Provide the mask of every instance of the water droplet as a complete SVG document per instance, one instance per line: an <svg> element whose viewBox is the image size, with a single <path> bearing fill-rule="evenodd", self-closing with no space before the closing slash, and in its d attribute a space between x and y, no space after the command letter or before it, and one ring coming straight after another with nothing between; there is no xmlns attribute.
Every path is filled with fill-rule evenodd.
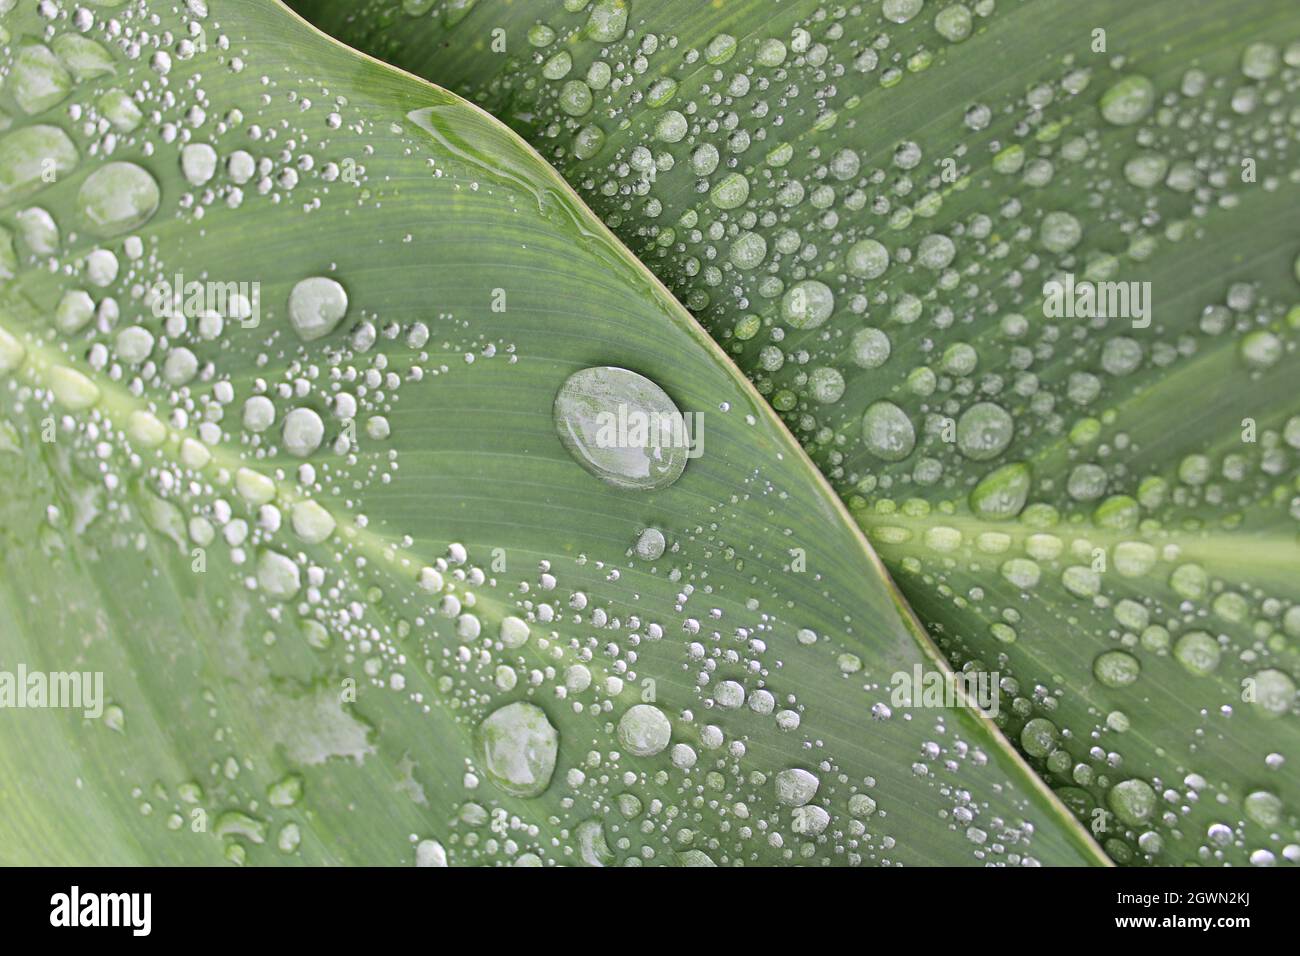
<svg viewBox="0 0 1300 956"><path fill-rule="evenodd" d="M515 702L504 706L493 712L479 727L477 733L478 752L486 774L500 789L515 797L536 797L547 789L555 768L559 739L557 731L541 708L528 702Z"/></svg>
<svg viewBox="0 0 1300 956"><path fill-rule="evenodd" d="M304 789L303 778L296 774L290 774L270 786L267 792L268 801L272 807L285 808L294 806L301 800Z"/></svg>
<svg viewBox="0 0 1300 956"><path fill-rule="evenodd" d="M580 858L586 866L601 867L612 865L617 859L608 846L603 825L599 820L589 819L579 824L575 832Z"/></svg>
<svg viewBox="0 0 1300 956"><path fill-rule="evenodd" d="M72 89L72 77L49 47L36 43L29 43L21 46L14 56L10 79L10 83L14 99L23 111L30 115L42 112L60 103Z"/></svg>
<svg viewBox="0 0 1300 956"><path fill-rule="evenodd" d="M506 616L502 621L499 630L499 637L504 647L511 649L519 648L526 643L530 635L530 630L528 624L520 618L513 616Z"/></svg>
<svg viewBox="0 0 1300 956"><path fill-rule="evenodd" d="M872 279L877 278L885 272L890 262L889 252L884 245L873 239L864 239L850 247L846 256L846 268L853 275L861 278Z"/></svg>
<svg viewBox="0 0 1300 956"><path fill-rule="evenodd" d="M84 217L101 236L111 236L136 228L149 220L157 210L160 198L159 186L153 176L136 164L127 162L111 162L92 172L82 184L78 194L78 205Z"/></svg>
<svg viewBox="0 0 1300 956"><path fill-rule="evenodd" d="M1053 253L1064 253L1074 248L1082 238L1082 228L1077 218L1066 212L1055 211L1045 214L1040 229L1040 237L1044 247Z"/></svg>
<svg viewBox="0 0 1300 956"><path fill-rule="evenodd" d="M0 373L10 373L21 367L26 355L26 349L22 342L5 329L0 326Z"/></svg>
<svg viewBox="0 0 1300 956"><path fill-rule="evenodd" d="M1094 676L1105 686L1115 688L1127 686L1136 681L1140 673L1140 664L1136 658L1124 651L1115 650L1102 653L1095 660L1093 666Z"/></svg>
<svg viewBox="0 0 1300 956"><path fill-rule="evenodd" d="M51 369L50 376L51 388L57 401L70 410L82 410L93 406L100 398L99 388L87 377L74 369L64 366L56 366Z"/></svg>
<svg viewBox="0 0 1300 956"><path fill-rule="evenodd" d="M918 262L923 266L934 271L939 271L947 267L954 259L956 251L955 246L950 238L941 234L931 234L923 238L918 245L916 256Z"/></svg>
<svg viewBox="0 0 1300 956"><path fill-rule="evenodd" d="M257 567L257 578L259 586L271 598L282 601L289 600L297 594L300 587L300 573L297 563L287 556L277 551L268 549L261 552Z"/></svg>
<svg viewBox="0 0 1300 956"><path fill-rule="evenodd" d="M956 440L959 450L970 459L980 461L996 458L1007 448L1013 438L1014 424L1011 416L998 405L988 402L980 402L973 405L963 413L957 423Z"/></svg>
<svg viewBox="0 0 1300 956"><path fill-rule="evenodd" d="M324 424L319 415L311 408L297 408L290 411L285 417L282 428L282 433L285 450L297 457L308 457L319 448L324 436Z"/></svg>
<svg viewBox="0 0 1300 956"><path fill-rule="evenodd" d="M834 307L834 295L828 286L818 280L804 280L792 286L784 295L781 305L782 318L788 324L797 329L811 329L819 327L830 317Z"/></svg>
<svg viewBox="0 0 1300 956"><path fill-rule="evenodd" d="M635 547L636 554L646 560L654 561L663 555L666 547L665 537L661 531L656 528L647 528L642 532L637 541Z"/></svg>
<svg viewBox="0 0 1300 956"><path fill-rule="evenodd" d="M738 172L731 172L717 183L710 192L710 199L714 206L722 210L731 210L743 205L749 195L750 187L748 179L742 174Z"/></svg>
<svg viewBox="0 0 1300 956"><path fill-rule="evenodd" d="M181 162L183 174L188 182L192 185L199 186L206 184L215 174L218 158L216 152L211 145L199 143L186 145L181 152Z"/></svg>
<svg viewBox="0 0 1300 956"><path fill-rule="evenodd" d="M598 42L607 43L615 41L621 38L626 29L629 11L628 0L597 0L590 11L586 26L587 36Z"/></svg>
<svg viewBox="0 0 1300 956"><path fill-rule="evenodd" d="M1138 827L1144 826L1154 813L1156 802L1156 795L1151 786L1141 779L1134 778L1117 783L1107 794L1107 804L1120 820L1129 826Z"/></svg>
<svg viewBox="0 0 1300 956"><path fill-rule="evenodd" d="M868 450L885 461L902 461L910 455L915 445L915 431L911 421L903 410L892 402L881 400L869 406L863 416L862 425L863 438Z"/></svg>
<svg viewBox="0 0 1300 956"><path fill-rule="evenodd" d="M115 73L116 69L111 56L103 46L91 39L71 33L63 33L52 41L52 50L78 81Z"/></svg>
<svg viewBox="0 0 1300 956"><path fill-rule="evenodd" d="M298 282L291 291L288 304L290 322L302 341L312 341L330 334L344 317L348 307L348 297L342 285L333 279L322 277L311 277Z"/></svg>
<svg viewBox="0 0 1300 956"><path fill-rule="evenodd" d="M1017 515L1024 508L1032 483L1030 468L1025 462L1014 462L994 470L982 479L972 491L970 497L970 506L977 515L994 520L1008 519Z"/></svg>
<svg viewBox="0 0 1300 956"><path fill-rule="evenodd" d="M617 731L619 742L629 753L639 757L647 757L659 754L668 746L671 738L671 723L659 708L649 704L637 704L628 709L619 720Z"/></svg>
<svg viewBox="0 0 1300 956"><path fill-rule="evenodd" d="M820 785L819 778L807 770L800 768L792 768L777 772L775 779L775 787L777 799L786 806L801 807L813 799Z"/></svg>
<svg viewBox="0 0 1300 956"><path fill-rule="evenodd" d="M23 128L0 137L0 200L7 200L42 187L48 181L47 176L53 173L53 178L58 179L75 169L79 161L79 156L73 143L62 129L47 125L36 125Z"/></svg>
<svg viewBox="0 0 1300 956"><path fill-rule="evenodd" d="M432 839L426 839L419 842L416 847L416 867L431 867L440 868L449 866L446 850L440 842Z"/></svg>
<svg viewBox="0 0 1300 956"><path fill-rule="evenodd" d="M555 428L567 451L589 472L614 487L647 490L662 488L676 482L686 467L690 442L683 417L671 399L658 385L642 375L618 367L602 366L580 370L569 377L558 392L553 409Z"/></svg>
<svg viewBox="0 0 1300 956"><path fill-rule="evenodd" d="M1199 630L1190 632L1180 637L1174 645L1174 657L1191 673L1198 676L1205 676L1213 672L1219 665L1221 652L1218 644L1210 634Z"/></svg>
<svg viewBox="0 0 1300 956"><path fill-rule="evenodd" d="M330 512L316 502L308 500L295 503L290 514L291 525L295 533L308 544L317 544L326 540L334 533L336 522Z"/></svg>
<svg viewBox="0 0 1300 956"><path fill-rule="evenodd" d="M882 12L887 19L898 24L906 23L920 13L923 6L923 0L884 0L882 7Z"/></svg>
<svg viewBox="0 0 1300 956"><path fill-rule="evenodd" d="M1156 96L1153 84L1147 77L1135 74L1122 79L1109 88L1102 96L1100 102L1100 110L1104 119L1115 125L1130 125L1138 122L1148 114L1154 105Z"/></svg>
<svg viewBox="0 0 1300 956"><path fill-rule="evenodd" d="M1270 719L1280 717L1290 713L1295 703L1296 687L1292 678L1284 672L1276 669L1265 669L1254 674L1255 688L1254 710L1261 716Z"/></svg>

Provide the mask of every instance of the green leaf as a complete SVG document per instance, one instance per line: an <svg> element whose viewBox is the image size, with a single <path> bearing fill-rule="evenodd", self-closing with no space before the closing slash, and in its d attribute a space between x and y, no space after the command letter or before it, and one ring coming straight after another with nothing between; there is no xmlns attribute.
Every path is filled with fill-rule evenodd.
<svg viewBox="0 0 1300 956"><path fill-rule="evenodd" d="M863 536L777 418L710 339L539 158L496 121L459 99L329 41L268 0L228 0L217 19L202 4L140 3L45 21L32 3L7 12L4 101L10 125L0 134L0 482L0 702L0 862L13 863L833 864L1105 862L1087 834L966 699L898 692L915 673L945 674L939 655L885 576ZM592 435L619 406L677 424L690 414L693 458L669 441L656 459L644 437ZM82 78L64 83L57 50L71 48Z"/></svg>
<svg viewBox="0 0 1300 956"><path fill-rule="evenodd" d="M1286 1L929 2L902 0L856 5L738 0L723 5L673 0L430 6L404 12L397 0L300 0L297 5L331 34L476 100L527 138L698 317L780 413L866 530L905 595L953 663L1010 673L1013 699L1000 722L1119 862L1259 864L1300 860L1300 775L1295 697L1300 629L1297 335L1300 6ZM1066 277L1150 295L1102 318L1054 313L1044 285ZM597 40L590 25L616 6L627 28Z"/></svg>

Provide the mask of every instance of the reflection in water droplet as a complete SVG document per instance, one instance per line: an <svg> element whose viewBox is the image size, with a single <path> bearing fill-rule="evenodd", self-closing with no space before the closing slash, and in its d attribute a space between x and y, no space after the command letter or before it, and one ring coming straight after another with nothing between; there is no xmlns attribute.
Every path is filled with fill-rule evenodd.
<svg viewBox="0 0 1300 956"><path fill-rule="evenodd" d="M1149 113L1155 102L1156 97L1154 86L1150 80L1140 75L1131 75L1116 83L1101 96L1100 109L1103 118L1115 125L1130 125L1139 121Z"/></svg>
<svg viewBox="0 0 1300 956"><path fill-rule="evenodd" d="M601 867L612 865L616 858L607 843L603 826L599 820L591 819L579 824L575 833L581 859L586 866Z"/></svg>
<svg viewBox="0 0 1300 956"><path fill-rule="evenodd" d="M690 447L685 421L673 401L658 385L641 375L624 369L609 366L584 369L568 377L557 395L553 409L555 428L567 450L585 469L614 487L649 490L665 487L677 480L685 469Z"/></svg>
<svg viewBox="0 0 1300 956"><path fill-rule="evenodd" d="M12 91L14 99L22 110L29 115L42 112L60 103L68 94L72 86L72 77L54 53L46 46L36 43L29 43L20 47L14 57L11 72Z"/></svg>
<svg viewBox="0 0 1300 956"><path fill-rule="evenodd" d="M158 184L148 172L139 166L129 162L111 162L91 173L82 184L78 196L78 205L84 217L100 235L111 236L137 227L148 221L158 209L160 194Z"/></svg>
<svg viewBox="0 0 1300 956"><path fill-rule="evenodd" d="M7 200L11 196L34 190L69 173L77 166L79 158L76 148L62 128L46 125L36 125L22 128L0 139L0 200Z"/></svg>
<svg viewBox="0 0 1300 956"><path fill-rule="evenodd" d="M335 329L346 313L348 305L348 298L345 290L337 281L324 277L311 277L298 282L291 292L288 304L290 322L302 340L310 341L326 336Z"/></svg>
<svg viewBox="0 0 1300 956"><path fill-rule="evenodd" d="M1123 823L1135 827L1144 825L1151 817L1155 809L1156 793L1145 781L1135 778L1120 782L1113 787L1106 798L1110 808Z"/></svg>
<svg viewBox="0 0 1300 956"><path fill-rule="evenodd" d="M647 560L654 561L663 555L666 547L666 538L658 528L647 528L640 535L635 547L637 555Z"/></svg>
<svg viewBox="0 0 1300 956"><path fill-rule="evenodd" d="M874 455L885 461L900 461L908 457L915 446L915 430L905 412L892 402L881 400L869 406L863 416L862 429L865 444Z"/></svg>
<svg viewBox="0 0 1300 956"><path fill-rule="evenodd" d="M1093 672L1097 679L1107 687L1116 688L1127 686L1137 680L1140 673L1140 664L1136 658L1122 650L1110 650L1103 653L1096 658L1093 665Z"/></svg>
<svg viewBox="0 0 1300 956"><path fill-rule="evenodd" d="M486 775L503 791L516 797L534 797L544 792L549 784L555 768L558 750L558 733L542 709L528 702L516 702L504 706L492 713L480 726L477 733L478 752Z"/></svg>
<svg viewBox="0 0 1300 956"><path fill-rule="evenodd" d="M989 519L1000 520L1012 518L1024 508L1032 483L1030 467L1025 462L1014 462L996 469L983 478L971 492L969 502L972 509L976 514Z"/></svg>
<svg viewBox="0 0 1300 956"><path fill-rule="evenodd" d="M650 704L637 704L627 710L618 723L617 732L620 743L627 752L639 757L653 756L663 751L669 745L672 730L670 722L660 709Z"/></svg>
<svg viewBox="0 0 1300 956"><path fill-rule="evenodd" d="M50 370L50 384L55 397L64 407L74 411L86 409L95 404L100 399L100 390L91 380L74 369L63 366L56 366Z"/></svg>

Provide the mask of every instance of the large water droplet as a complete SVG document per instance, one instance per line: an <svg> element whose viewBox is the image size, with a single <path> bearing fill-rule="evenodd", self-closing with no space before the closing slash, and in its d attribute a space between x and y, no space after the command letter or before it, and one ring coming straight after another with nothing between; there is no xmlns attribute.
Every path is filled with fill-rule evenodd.
<svg viewBox="0 0 1300 956"><path fill-rule="evenodd" d="M658 489L672 484L684 471L691 445L683 417L671 399L658 385L641 375L622 368L605 366L585 369L570 376L558 392L553 409L555 428L567 450L584 468L608 484L629 489Z"/></svg>
<svg viewBox="0 0 1300 956"><path fill-rule="evenodd" d="M111 236L136 228L149 220L159 207L160 193L158 184L148 171L130 162L111 162L91 173L82 184L78 196L78 207L97 233L103 236Z"/></svg>
<svg viewBox="0 0 1300 956"><path fill-rule="evenodd" d="M1023 462L1014 462L995 470L982 479L972 491L970 497L971 508L978 515L995 520L1012 518L1024 508L1032 483L1032 476L1028 465Z"/></svg>
<svg viewBox="0 0 1300 956"><path fill-rule="evenodd" d="M910 455L915 445L915 429L905 412L892 402L882 400L874 403L864 413L862 424L863 438L868 449L879 458L888 461L901 461Z"/></svg>
<svg viewBox="0 0 1300 956"><path fill-rule="evenodd" d="M50 385L55 397L60 404L74 411L86 409L94 405L100 399L100 390L88 377L73 369L65 366L55 366L50 373Z"/></svg>
<svg viewBox="0 0 1300 956"><path fill-rule="evenodd" d="M965 456L973 460L983 461L995 458L1005 450L1013 437L1014 424L1010 415L998 405L988 402L978 402L965 411L957 423L956 439L958 447Z"/></svg>
<svg viewBox="0 0 1300 956"><path fill-rule="evenodd" d="M646 757L658 754L666 748L671 738L671 724L660 709L650 704L637 704L627 710L620 720L617 729L619 741L626 750L635 756Z"/></svg>
<svg viewBox="0 0 1300 956"><path fill-rule="evenodd" d="M1152 82L1142 75L1131 75L1121 80L1109 88L1102 96L1100 102L1100 110L1103 117L1109 122L1116 125L1130 125L1139 121L1149 113L1155 103L1156 95Z"/></svg>
<svg viewBox="0 0 1300 956"><path fill-rule="evenodd" d="M1204 631L1197 630L1186 633L1174 644L1174 657L1191 673L1197 676L1206 676L1214 671L1219 665L1221 653L1218 643L1211 635Z"/></svg>
<svg viewBox="0 0 1300 956"><path fill-rule="evenodd" d="M1107 795L1107 802L1110 808L1123 823L1135 827L1144 825L1150 818L1155 810L1156 794L1149 784L1142 780L1134 778L1116 784Z"/></svg>
<svg viewBox="0 0 1300 956"><path fill-rule="evenodd" d="M19 195L56 180L76 167L79 158L76 148L63 130L55 126L37 125L23 128L5 135L0 141L0 200L8 200L11 194Z"/></svg>
<svg viewBox="0 0 1300 956"><path fill-rule="evenodd" d="M884 273L890 262L889 252L883 244L873 239L864 239L850 247L846 256L846 266L849 272L855 276L870 279L876 278Z"/></svg>
<svg viewBox="0 0 1300 956"><path fill-rule="evenodd" d="M656 560L664 554L666 547L666 540L663 532L656 528L647 528L640 535L635 546L636 553L639 557L652 561Z"/></svg>
<svg viewBox="0 0 1300 956"><path fill-rule="evenodd" d="M277 551L267 549L262 552L259 558L257 569L257 581L263 591L275 600L285 601L295 597L300 587L300 575L298 565L289 557Z"/></svg>
<svg viewBox="0 0 1300 956"><path fill-rule="evenodd" d="M528 702L517 702L503 706L492 713L480 726L477 733L478 752L485 772L495 784L508 794L519 797L534 797L545 791L554 772L558 751L558 733L541 708Z"/></svg>
<svg viewBox="0 0 1300 956"><path fill-rule="evenodd" d="M598 819L589 819L579 824L575 832L580 857L585 865L596 867L610 866L616 862L616 857L607 844L603 824Z"/></svg>
<svg viewBox="0 0 1300 956"><path fill-rule="evenodd" d="M286 415L283 426L283 436L285 448L289 453L297 457L307 457L318 449L323 439L324 425L320 417L313 409L303 407L294 409Z"/></svg>
<svg viewBox="0 0 1300 956"><path fill-rule="evenodd" d="M1116 688L1127 686L1137 680L1140 673L1140 664L1136 658L1124 651L1118 650L1111 650L1102 653L1094 660L1093 671L1097 679L1107 687Z"/></svg>
<svg viewBox="0 0 1300 956"><path fill-rule="evenodd" d="M590 11L586 27L587 36L598 42L607 43L620 39L626 29L629 11L627 0L597 0Z"/></svg>
<svg viewBox="0 0 1300 956"><path fill-rule="evenodd" d="M820 785L820 779L810 772L801 768L791 768L779 772L775 779L775 787L778 800L783 804L794 807L802 807L814 797Z"/></svg>
<svg viewBox="0 0 1300 956"><path fill-rule="evenodd" d="M788 324L797 329L810 329L820 327L830 316L834 307L834 296L830 288L820 281L810 279L797 283L788 290L782 299L781 308L782 319Z"/></svg>
<svg viewBox="0 0 1300 956"><path fill-rule="evenodd" d="M16 103L28 114L40 113L60 103L68 94L72 86L72 77L52 51L44 45L33 43L22 46L15 55L11 75L12 90Z"/></svg>
<svg viewBox="0 0 1300 956"><path fill-rule="evenodd" d="M324 277L313 277L299 281L291 292L288 304L290 322L302 340L311 341L327 335L335 329L346 313L348 305L348 298L345 290L337 281Z"/></svg>

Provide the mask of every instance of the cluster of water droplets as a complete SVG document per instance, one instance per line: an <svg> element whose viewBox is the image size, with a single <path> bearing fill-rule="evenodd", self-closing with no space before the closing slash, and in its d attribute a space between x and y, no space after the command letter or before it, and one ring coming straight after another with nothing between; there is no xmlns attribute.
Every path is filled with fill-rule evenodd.
<svg viewBox="0 0 1300 956"><path fill-rule="evenodd" d="M392 2L372 2L350 28L366 43L496 109L528 137L734 356L839 490L949 654L964 666L999 670L1010 702L999 721L1073 808L1096 833L1117 860L1158 860L1173 841L1208 859L1266 863L1300 856L1294 813L1262 825L1255 810L1277 794L1242 792L1235 776L1262 774L1284 792L1293 772L1268 746L1269 726L1294 720L1300 593L1282 569L1294 566L1300 414L1282 402L1300 320L1295 287L1263 268L1182 290L1193 254L1214 274L1232 256L1272 256L1274 248L1214 249L1214 229L1294 207L1300 110L1300 37L1266 37L1156 76L1142 65L1146 52L1085 33L1045 70L1029 49L1008 49L1005 69L1037 72L1032 86L994 101L960 102L917 134L911 113L890 119L891 88L981 67L965 46L1013 13L993 2L942 5L905 0L858 6L802 6L755 36L690 43L656 21L656 4L572 2L518 34L512 31L497 71L475 53L435 65L411 43L391 52L374 26ZM1047 285L1123 283L1134 298L1121 316L1052 310ZM1160 705L1185 708L1191 726L1150 749L1124 736ZM1036 664L1076 631L1089 635L1089 666L1064 679ZM404 13L452 34L469 12L406 3ZM1199 682L1197 699L1175 701L1159 690L1166 666ZM1254 719L1251 764L1241 766L1225 721ZM1181 428L1179 405L1215 402L1196 430ZM1173 769L1195 776L1206 767L1201 786L1182 792L1164 778ZM1205 829L1206 788L1230 807ZM1291 250L1282 268L1300 283L1300 257ZM1227 383L1226 397L1197 385Z"/></svg>
<svg viewBox="0 0 1300 956"><path fill-rule="evenodd" d="M78 549L147 548L139 521L214 585L209 634L250 712L236 715L216 692L193 702L193 719L210 721L212 760L195 756L192 777L132 786L139 813L180 834L211 810L211 831L232 863L320 846L309 804L315 767L378 761L382 732L320 675L350 674L354 694L388 694L427 719L432 748L410 743L393 799L429 807L428 787L458 776L454 815L429 819L402 850L417 864L678 863L704 865L780 860L890 864L907 855L887 818L919 811L826 740L794 674L833 674L880 722L891 720L880 678L849 650L865 625L842 613L832 635L793 625L781 582L746 570L746 559L769 559L731 520L757 500L775 527L786 492L754 469L697 525L646 519L628 532L623 553L558 555L507 574L487 548L405 534L371 518L371 503L402 476L394 422L407 395L427 396L434 380L517 359L510 343L483 339L470 322L443 313L401 322L384 319L331 261L288 275L259 263L265 286L247 286L195 265L209 232L228 242L252 211L294 224L338 208L373 214L367 170L347 156L376 156L373 124L342 95L255 55L253 39L216 20L202 0L166 8L147 2L82 6L47 1L23 9L20 36L1 28L4 112L0 121L0 236L0 451L36 449L46 426L81 461L71 513L45 508L39 542L52 559ZM659 383L619 366L594 366L554 381L554 438L572 457L573 482L648 496L670 487L690 469L683 448L603 443L599 415L632 411L676 427L683 412ZM1006 779L962 728L930 714L925 726L897 733L925 740L905 770L971 860L1032 865L1034 823L989 801ZM473 168L463 182L442 169L460 157L393 117L386 158L416 156L447 190L480 186ZM791 327L817 329L836 307L830 286L808 278L781 297ZM581 27L596 44L621 40L629 23L626 3L596 0ZM565 115L586 114L603 72L576 86L559 60L549 63ZM306 653L315 679L277 692L269 656ZM708 199L717 210L742 210L752 185L738 173L715 182ZM268 768L237 751L248 720L288 765ZM655 121L661 141L684 138L687 116L669 111ZM130 734L131 714L111 701L104 719L109 732ZM728 592L713 565L749 575L744 598ZM765 240L753 231L732 257L760 264ZM703 55L720 65L734 57L736 41L719 36ZM828 370L815 385L833 403L844 387ZM788 54L781 43L765 44L760 59L774 69ZM878 250L863 245L856 260L866 272L880 267ZM453 27L473 3L442 9ZM424 14L432 4L408 0L407 13ZM459 764L444 756L463 738ZM768 645L804 655L787 660Z"/></svg>

